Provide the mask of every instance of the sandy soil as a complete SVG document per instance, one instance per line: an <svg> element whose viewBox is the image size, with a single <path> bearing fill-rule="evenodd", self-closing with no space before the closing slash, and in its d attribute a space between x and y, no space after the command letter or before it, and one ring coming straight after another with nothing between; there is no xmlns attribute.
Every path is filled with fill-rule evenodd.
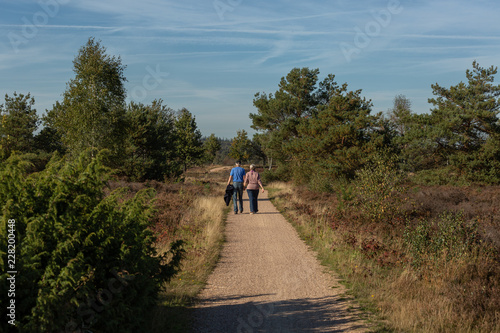
<svg viewBox="0 0 500 333"><path fill-rule="evenodd" d="M232 168L231 166L222 166L224 167L220 167L214 168L208 171L211 173L213 173L223 171L228 171L228 176L229 178L229 173Z"/></svg>
<svg viewBox="0 0 500 333"><path fill-rule="evenodd" d="M226 230L226 243L223 249L219 263L209 279L206 287L200 295L200 301L194 312L195 316L193 332L274 332L278 333L293 332L367 332L369 327L358 318L357 311L343 296L345 290L331 274L325 273L325 268L320 265L314 254L303 242L292 227L268 200L267 192L259 194L259 214L249 215L248 199L244 201L244 213L235 215L231 212L228 218Z"/></svg>

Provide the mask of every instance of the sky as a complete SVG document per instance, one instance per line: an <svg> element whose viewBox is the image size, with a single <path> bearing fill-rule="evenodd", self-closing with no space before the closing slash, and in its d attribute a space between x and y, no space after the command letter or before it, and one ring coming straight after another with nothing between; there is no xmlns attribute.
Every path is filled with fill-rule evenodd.
<svg viewBox="0 0 500 333"><path fill-rule="evenodd" d="M238 130L244 130L253 136L249 114L258 112L252 102L257 92L274 93L281 78L295 68L309 67L320 71L319 81L333 73L338 84L347 83L350 90L362 89L362 96L372 100L374 112L387 112L393 105L394 96L404 94L411 102L415 113L431 112L428 98L433 98L431 85L436 83L446 87L466 81L465 73L475 59L483 67L500 66L500 1L494 0L371 0L348 1L244 0L133 0L2 0L0 7L0 94L29 93L36 99L35 107L41 116L61 99L67 84L74 76L72 63L80 48L92 37L101 42L109 55L120 56L125 66L127 100L147 104L156 99L175 110L186 108L195 116L198 127L204 136L215 135L222 138L234 138Z"/></svg>

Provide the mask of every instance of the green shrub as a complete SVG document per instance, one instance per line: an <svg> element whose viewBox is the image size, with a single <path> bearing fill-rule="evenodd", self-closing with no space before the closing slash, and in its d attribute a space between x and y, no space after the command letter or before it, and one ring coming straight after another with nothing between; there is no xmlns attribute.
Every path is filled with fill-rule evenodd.
<svg viewBox="0 0 500 333"><path fill-rule="evenodd" d="M312 171L310 171L309 179L309 183L308 187L313 191L320 192L331 193L335 192L335 188L337 187L337 183L341 182L343 180L336 179L334 176L326 174L322 172L322 168L317 166L312 168Z"/></svg>
<svg viewBox="0 0 500 333"><path fill-rule="evenodd" d="M467 186L471 183L465 179L459 176L459 172L456 167L452 166L448 166L442 168L423 170L416 173L412 180L415 184L424 185L446 185L463 186Z"/></svg>
<svg viewBox="0 0 500 333"><path fill-rule="evenodd" d="M407 246L408 251L412 259L412 263L414 267L419 267L427 261L435 264L439 264L441 260L448 261L461 258L472 251L478 243L479 239L478 229L478 225L476 220L469 221L465 219L462 213L455 213L445 212L433 223L422 219L413 227L407 226L404 235L404 241Z"/></svg>
<svg viewBox="0 0 500 333"><path fill-rule="evenodd" d="M270 183L276 181L289 181L291 180L291 176L290 171L287 167L283 166L279 166L277 169L269 170L265 170L260 174L262 182L265 183Z"/></svg>
<svg viewBox="0 0 500 333"><path fill-rule="evenodd" d="M1 266L6 267L6 234L8 220L15 219L16 251L16 326L20 332L81 332L88 330L95 332L136 332L141 330L164 281L169 280L178 270L182 254L181 243L174 244L169 253L158 255L153 245L155 240L148 226L153 213L154 189L143 190L127 201L123 198L124 190L119 189L106 196L104 192L109 172L103 165L104 154L100 153L94 160L84 154L75 162L67 162L54 156L44 171L28 175L25 171L28 163L14 156L0 166L0 202L3 208L1 220L2 226L0 244ZM1 284L0 294L7 295L6 284ZM2 296L1 307L5 309L7 300ZM4 319L1 324L4 332L8 324ZM0 278L6 282L7 273L1 273Z"/></svg>
<svg viewBox="0 0 500 333"><path fill-rule="evenodd" d="M373 161L362 169L356 172L356 178L353 183L360 208L364 215L372 221L380 221L393 222L395 215L400 213L402 206L407 199L406 195L408 191L404 184L407 177L396 168L396 160L379 156L374 156Z"/></svg>

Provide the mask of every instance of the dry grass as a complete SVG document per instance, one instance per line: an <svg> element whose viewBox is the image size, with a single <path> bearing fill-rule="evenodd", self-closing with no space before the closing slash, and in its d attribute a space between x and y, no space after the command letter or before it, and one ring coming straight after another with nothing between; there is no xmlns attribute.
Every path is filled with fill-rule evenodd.
<svg viewBox="0 0 500 333"><path fill-rule="evenodd" d="M226 207L223 201L220 197L197 197L193 202L189 210L185 212L180 222L179 229L176 234L176 238L182 239L185 243L186 257L182 266L182 270L178 276L166 286L166 295L169 303L178 304L189 304L203 287L207 278L217 261L224 237L223 233ZM164 244L163 250L168 250L168 244Z"/></svg>
<svg viewBox="0 0 500 333"><path fill-rule="evenodd" d="M445 210L462 211L467 218L473 218L479 214L486 223L480 225L481 242L474 245L474 250L448 260L445 252L422 261L421 267L414 267L403 236L405 228L404 222L386 215L382 224L362 218L360 207L345 207L339 204L339 195L314 193L288 184L276 183L268 187L275 203L293 224L303 239L317 251L324 264L336 271L363 305L377 315L382 328L404 332L500 332L500 268L495 241L491 239L499 229L494 226L499 217L494 214L497 204L498 192L494 189L463 189L457 194L457 189L441 188L415 189L410 196L413 205L407 207L407 216L416 219L426 216L429 220L436 218Z"/></svg>

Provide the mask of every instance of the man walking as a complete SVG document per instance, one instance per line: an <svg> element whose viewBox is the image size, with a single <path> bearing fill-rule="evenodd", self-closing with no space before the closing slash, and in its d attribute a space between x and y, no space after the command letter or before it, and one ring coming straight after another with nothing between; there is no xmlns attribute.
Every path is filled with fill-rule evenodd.
<svg viewBox="0 0 500 333"><path fill-rule="evenodd" d="M245 174L245 170L239 165L241 165L240 161L236 161L235 166L231 171L227 184L228 186L233 180L234 191L233 195L234 213L237 214L238 212L238 201L239 203L239 210L241 214L243 211L243 197L242 199L243 191L243 183Z"/></svg>

